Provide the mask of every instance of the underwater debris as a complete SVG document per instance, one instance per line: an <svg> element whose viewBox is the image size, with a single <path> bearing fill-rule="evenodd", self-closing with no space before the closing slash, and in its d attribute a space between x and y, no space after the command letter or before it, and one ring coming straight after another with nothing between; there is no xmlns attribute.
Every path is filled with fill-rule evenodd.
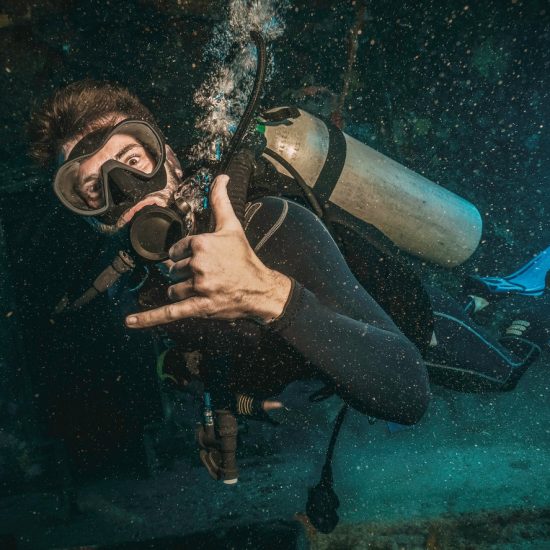
<svg viewBox="0 0 550 550"><path fill-rule="evenodd" d="M200 17L211 19L217 19L221 17L219 10L216 10L216 4L210 0L141 0L141 4L149 4L155 9L159 10L174 16L178 16L182 14L187 16Z"/></svg>
<svg viewBox="0 0 550 550"><path fill-rule="evenodd" d="M343 87L337 103L336 108L331 115L331 120L338 128L343 129L344 125L343 111L347 97L352 89L352 82L358 79L354 75L354 67L356 59L358 47L358 39L361 34L364 23L366 19L366 6L362 1L358 5L354 22L348 34L348 54L346 71L343 76Z"/></svg>
<svg viewBox="0 0 550 550"><path fill-rule="evenodd" d="M318 532L313 525L305 513L296 513L293 518L302 525L308 540L312 540L317 536Z"/></svg>
<svg viewBox="0 0 550 550"><path fill-rule="evenodd" d="M20 16L6 13L0 13L0 29L12 26L17 24L23 21L23 22L30 21L31 17L31 8L32 7L28 6L26 12Z"/></svg>
<svg viewBox="0 0 550 550"><path fill-rule="evenodd" d="M13 23L10 17L6 14L0 14L0 28L4 28L12 25Z"/></svg>
<svg viewBox="0 0 550 550"><path fill-rule="evenodd" d="M414 133L419 136L426 136L431 129L431 121L427 118L421 117L415 118L417 117L413 118L414 129Z"/></svg>
<svg viewBox="0 0 550 550"><path fill-rule="evenodd" d="M443 550L459 548L496 548L504 545L538 543L541 547L549 547L550 539L550 508L525 510L500 510L461 514L422 520L412 520L408 522L343 524L339 526L329 535L319 535L310 540L310 550L351 549L364 548L382 550L424 548L428 550Z"/></svg>
<svg viewBox="0 0 550 550"><path fill-rule="evenodd" d="M488 39L473 51L472 66L480 75L489 80L494 80L500 77L506 72L508 65L507 54L495 45L492 39Z"/></svg>
<svg viewBox="0 0 550 550"><path fill-rule="evenodd" d="M293 90L287 90L284 96L288 96L291 100L293 104L298 106L308 112L324 118L329 118L336 108L338 99L338 95L325 86L311 84L313 85L304 85L303 87ZM307 84L309 76L303 82Z"/></svg>

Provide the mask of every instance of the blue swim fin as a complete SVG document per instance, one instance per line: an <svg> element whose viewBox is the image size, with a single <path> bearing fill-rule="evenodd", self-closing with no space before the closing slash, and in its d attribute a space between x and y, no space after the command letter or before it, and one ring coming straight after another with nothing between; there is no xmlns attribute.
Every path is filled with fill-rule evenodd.
<svg viewBox="0 0 550 550"><path fill-rule="evenodd" d="M550 287L550 246L544 250L511 275L503 277L487 277L469 276L468 292L485 297L496 294L501 295L519 294L526 296L539 296L543 294L545 288Z"/></svg>

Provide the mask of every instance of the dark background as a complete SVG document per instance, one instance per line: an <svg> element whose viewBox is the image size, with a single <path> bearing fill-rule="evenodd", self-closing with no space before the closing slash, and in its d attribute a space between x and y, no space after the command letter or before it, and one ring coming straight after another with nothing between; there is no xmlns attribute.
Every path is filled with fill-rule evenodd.
<svg viewBox="0 0 550 550"><path fill-rule="evenodd" d="M202 51L216 24L224 17L225 2L150 0L108 2L67 0L0 1L0 167L3 176L0 182L0 401L2 432L0 436L0 479L7 494L30 490L41 484L64 484L62 480L146 473L147 459L142 442L145 427L162 419L162 398L151 366L155 356L146 336L127 334L115 309L103 298L81 313L53 321L50 313L64 291L93 277L101 243L88 227L62 210L53 199L50 186L52 172L34 167L26 155L25 125L32 110L61 85L86 77L119 81L137 93L154 112L174 149L185 159L187 149L199 138L193 125L199 114L193 102L193 92L209 75L210 65L202 63ZM505 274L549 244L550 136L548 130L550 75L550 9L545 1L404 1L369 2L343 115L345 131L477 204L485 224L482 244L471 260L451 274L435 267L429 273L451 289L462 273ZM334 99L341 92L348 55L348 33L355 20L359 3L319 1L294 2L285 17L287 30L273 47L277 73L264 92L263 107L292 102L329 117Z"/></svg>

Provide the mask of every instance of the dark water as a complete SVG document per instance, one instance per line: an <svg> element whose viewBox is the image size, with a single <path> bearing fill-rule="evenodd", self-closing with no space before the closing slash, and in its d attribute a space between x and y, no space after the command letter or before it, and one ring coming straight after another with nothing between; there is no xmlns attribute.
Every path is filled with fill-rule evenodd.
<svg viewBox="0 0 550 550"><path fill-rule="evenodd" d="M185 163L196 159L196 144L212 138L194 128L206 113L193 97L219 69L212 29L227 29L227 2L152 0L105 2L66 0L0 2L0 163L3 175L0 185L0 541L0 547L42 548L86 546L132 548L287 548L311 546L317 548L545 548L550 547L550 424L548 348L511 393L462 394L434 386L431 408L418 425L392 434L383 421L371 425L360 413L350 412L339 439L334 468L341 524L331 537L314 536L294 515L304 511L308 488L317 482L339 403L337 398L281 413L279 428L250 421L242 427L240 449L241 481L233 488L211 481L199 464L194 436L193 398L161 389L153 367L157 351L148 336L131 334L122 326L120 310L103 298L80 312L53 320L50 312L63 294L89 280L102 243L90 227L61 208L50 189L53 170L37 168L29 159L24 128L32 110L61 86L83 78L117 81L134 91L154 113L169 142ZM269 45L274 65L260 104L264 107L292 103L318 116L339 121L345 132L477 205L483 220L482 242L469 260L451 271L410 257L425 279L458 295L466 274L507 275L550 244L550 132L550 5L546 1L370 2L362 13L360 2L293 2L278 15L285 31ZM513 307L484 314L479 319L494 336L511 320ZM540 327L549 326L548 289L543 297L522 299L520 310L537 310ZM349 31L355 27L362 31L355 37L356 57L351 69ZM251 85L247 76L235 89ZM297 387L293 398L309 389Z"/></svg>

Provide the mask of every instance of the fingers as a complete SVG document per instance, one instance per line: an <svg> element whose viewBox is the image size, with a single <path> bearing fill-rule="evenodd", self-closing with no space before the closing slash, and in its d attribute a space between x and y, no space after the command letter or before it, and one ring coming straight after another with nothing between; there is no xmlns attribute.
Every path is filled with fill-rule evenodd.
<svg viewBox="0 0 550 550"><path fill-rule="evenodd" d="M193 236L188 236L178 241L170 248L169 253L170 259L176 262L192 256L192 251L191 247Z"/></svg>
<svg viewBox="0 0 550 550"><path fill-rule="evenodd" d="M168 287L168 297L172 300L186 300L186 299L196 295L196 293L194 290L194 284L192 278L185 281Z"/></svg>
<svg viewBox="0 0 550 550"><path fill-rule="evenodd" d="M241 224L236 216L230 201L227 191L227 185L230 178L226 175L220 175L215 179L210 197L211 207L215 217L216 225L215 232L225 229L230 230L242 230Z"/></svg>
<svg viewBox="0 0 550 550"><path fill-rule="evenodd" d="M169 270L169 276L172 281L179 282L184 281L192 277L193 273L190 263L192 258L189 257L182 260L173 263Z"/></svg>
<svg viewBox="0 0 550 550"><path fill-rule="evenodd" d="M204 312L209 300L203 297L192 297L188 299L147 311L130 315L126 319L126 326L130 328L146 328L164 324L175 321L192 317L205 317Z"/></svg>

